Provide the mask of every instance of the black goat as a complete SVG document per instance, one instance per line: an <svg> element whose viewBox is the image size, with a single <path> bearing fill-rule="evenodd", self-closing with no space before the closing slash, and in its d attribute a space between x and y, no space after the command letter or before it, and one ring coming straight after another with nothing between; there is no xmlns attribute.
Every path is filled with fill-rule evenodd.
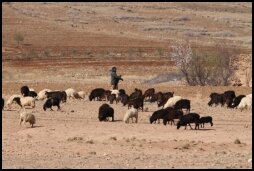
<svg viewBox="0 0 254 171"><path fill-rule="evenodd" d="M212 117L210 116L204 116L206 117L201 117L199 120L199 125L200 123L202 129L202 124L204 129L204 124L206 123L210 123L211 125L212 126L213 126Z"/></svg>
<svg viewBox="0 0 254 171"><path fill-rule="evenodd" d="M22 86L20 90L22 95L22 96L27 97L25 96L29 96L29 87L27 86Z"/></svg>
<svg viewBox="0 0 254 171"><path fill-rule="evenodd" d="M188 124L192 130L192 128L190 124L191 123L195 123L195 129L198 128L199 130L199 121L200 115L196 113L190 113L186 115L183 115L180 120L177 124L177 128L178 130L181 126L185 126L185 130L187 126L187 124Z"/></svg>
<svg viewBox="0 0 254 171"><path fill-rule="evenodd" d="M107 121L109 120L108 117L112 117L112 123L114 120L114 109L107 104L104 104L100 106L99 111L98 117L99 121Z"/></svg>
<svg viewBox="0 0 254 171"><path fill-rule="evenodd" d="M171 122L171 126L172 124L172 122L175 126L174 119L181 119L182 115L183 117L183 112L179 110L174 110L176 109L170 108L173 110L169 110L169 112L164 116L163 120L163 124L166 125L170 120Z"/></svg>
<svg viewBox="0 0 254 171"><path fill-rule="evenodd" d="M52 98L59 98L63 103L66 102L67 99L67 95L65 91L57 91L47 92L46 90L45 95L46 95L47 99Z"/></svg>
<svg viewBox="0 0 254 171"><path fill-rule="evenodd" d="M89 100L92 101L94 98L94 102L96 97L97 99L98 100L103 100L101 99L105 97L105 90L102 88L95 88L97 89L93 89L90 94L89 96Z"/></svg>
<svg viewBox="0 0 254 171"><path fill-rule="evenodd" d="M175 105L174 104L174 109L178 110L182 110L184 108L185 110L186 108L188 112L190 112L190 108L191 108L190 104L190 100L186 99L182 99L178 101L177 101Z"/></svg>
<svg viewBox="0 0 254 171"><path fill-rule="evenodd" d="M51 98L47 99L43 106L44 111L46 111L47 108L50 108L53 112L52 106L56 106L59 108L56 110L61 110L60 105L60 101L62 100L58 97L54 97L56 98Z"/></svg>

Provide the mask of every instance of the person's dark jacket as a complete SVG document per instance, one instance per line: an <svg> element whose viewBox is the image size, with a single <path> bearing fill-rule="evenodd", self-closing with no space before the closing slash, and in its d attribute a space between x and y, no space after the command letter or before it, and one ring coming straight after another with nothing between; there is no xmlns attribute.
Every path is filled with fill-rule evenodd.
<svg viewBox="0 0 254 171"><path fill-rule="evenodd" d="M113 85L118 84L119 80L120 80L124 81L123 80L121 77L121 75L117 76L116 72L112 71L111 74L111 85Z"/></svg>

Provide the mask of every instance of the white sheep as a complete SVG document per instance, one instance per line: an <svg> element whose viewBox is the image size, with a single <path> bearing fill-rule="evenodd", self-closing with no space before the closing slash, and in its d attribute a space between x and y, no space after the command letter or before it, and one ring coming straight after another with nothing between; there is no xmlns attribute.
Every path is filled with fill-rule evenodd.
<svg viewBox="0 0 254 171"><path fill-rule="evenodd" d="M84 91L80 91L78 92L79 98L84 99L85 97L85 92Z"/></svg>
<svg viewBox="0 0 254 171"><path fill-rule="evenodd" d="M252 106L252 98L249 96L245 96L247 97L242 98L240 103L237 108L241 110L242 111L244 109L248 110L247 109L247 108L251 108Z"/></svg>
<svg viewBox="0 0 254 171"><path fill-rule="evenodd" d="M24 111L20 113L20 128L21 126L22 121L25 126L25 122L29 122L32 128L33 126L36 122L35 116L33 114L29 113L28 113L25 111Z"/></svg>
<svg viewBox="0 0 254 171"><path fill-rule="evenodd" d="M38 94L36 98L38 100L44 100L46 97L45 93L47 92L45 91L49 92L53 91L49 89L44 89L42 90L38 93Z"/></svg>
<svg viewBox="0 0 254 171"><path fill-rule="evenodd" d="M76 90L73 89L73 88L69 88L65 90L67 97L68 98L72 98L73 99L77 98L77 94Z"/></svg>
<svg viewBox="0 0 254 171"><path fill-rule="evenodd" d="M246 97L249 96L248 97L252 98L252 94L247 94L249 95L246 95Z"/></svg>
<svg viewBox="0 0 254 171"><path fill-rule="evenodd" d="M170 98L169 98L167 102L166 103L163 108L165 109L165 108L169 107L173 107L177 101L181 100L183 98L180 96L174 96Z"/></svg>
<svg viewBox="0 0 254 171"><path fill-rule="evenodd" d="M124 116L123 120L125 123L129 123L129 120L131 117L132 121L133 124L133 117L137 118L136 119L135 123L139 122L138 121L138 110L132 107L131 109L130 107L129 111L128 109L125 115Z"/></svg>
<svg viewBox="0 0 254 171"><path fill-rule="evenodd" d="M11 105L14 101L12 100L16 97L23 97L21 95L15 94L16 95L12 95L8 100L6 104L7 104L8 109L10 109Z"/></svg>
<svg viewBox="0 0 254 171"><path fill-rule="evenodd" d="M114 90L110 90L111 92L111 94L115 94L116 95L116 99L117 98L120 92L118 91L120 90L115 89Z"/></svg>
<svg viewBox="0 0 254 171"><path fill-rule="evenodd" d="M32 106L30 107L35 108L35 98L28 96L24 97L16 97L12 100L15 101L19 106L20 104L21 108L25 108L25 106Z"/></svg>

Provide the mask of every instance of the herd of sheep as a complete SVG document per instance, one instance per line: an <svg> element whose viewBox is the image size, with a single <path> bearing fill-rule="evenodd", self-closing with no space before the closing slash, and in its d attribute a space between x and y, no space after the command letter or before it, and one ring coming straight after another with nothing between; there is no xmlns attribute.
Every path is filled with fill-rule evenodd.
<svg viewBox="0 0 254 171"><path fill-rule="evenodd" d="M135 123L138 123L138 110L144 110L144 101L151 103L157 102L158 110L154 111L148 120L151 124L156 122L160 123L160 119L162 119L164 125L171 123L175 125L174 120L177 119L179 120L176 125L178 130L182 125L186 128L188 124L192 130L191 123L195 123L195 129L199 129L199 126L204 127L204 123L210 123L213 127L213 118L210 116L206 116L200 117L200 115L194 112L190 112L191 106L191 101L180 96L175 96L173 92L159 92L155 93L155 88L149 88L143 94L141 90L136 88L129 96L124 89L116 90L106 90L102 88L96 88L91 91L89 97L88 96L89 101L107 101L111 104L116 103L122 103L123 106L128 106L128 109L125 114L123 120L125 123L129 123L129 120L135 118ZM61 110L60 104L65 102L69 99L84 99L86 95L84 91L76 92L72 87L64 91L53 91L49 89L44 89L37 93L32 89L27 86L23 86L21 89L21 95L17 94L11 96L7 101L6 105L10 109L12 103L18 104L24 111L20 113L20 126L22 122L29 122L32 128L35 123L35 116L31 113L27 113L24 106L29 106L35 109L35 104L36 100L45 101L43 108L44 112L48 109L53 110L51 106L56 106L57 110ZM223 106L226 104L227 108L237 108L241 110L251 108L252 102L252 94L236 96L234 91L230 90L223 93L211 93L210 96L209 106L215 105L216 106L220 104ZM105 103L98 108L98 117L99 121L109 121L109 117L114 122L114 109L109 104ZM4 108L5 102L2 97L2 111ZM185 113L183 109L186 109Z"/></svg>

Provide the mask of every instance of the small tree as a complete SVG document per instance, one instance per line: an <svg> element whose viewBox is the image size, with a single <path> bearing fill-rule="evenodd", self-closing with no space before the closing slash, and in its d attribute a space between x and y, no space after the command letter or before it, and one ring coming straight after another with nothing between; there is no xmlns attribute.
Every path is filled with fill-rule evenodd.
<svg viewBox="0 0 254 171"><path fill-rule="evenodd" d="M181 42L177 41L175 46L171 46L172 51L171 55L171 59L176 62L176 65L184 75L187 82L190 86L192 84L189 77L189 71L188 71L191 65L192 55L192 50L190 45L189 42Z"/></svg>

